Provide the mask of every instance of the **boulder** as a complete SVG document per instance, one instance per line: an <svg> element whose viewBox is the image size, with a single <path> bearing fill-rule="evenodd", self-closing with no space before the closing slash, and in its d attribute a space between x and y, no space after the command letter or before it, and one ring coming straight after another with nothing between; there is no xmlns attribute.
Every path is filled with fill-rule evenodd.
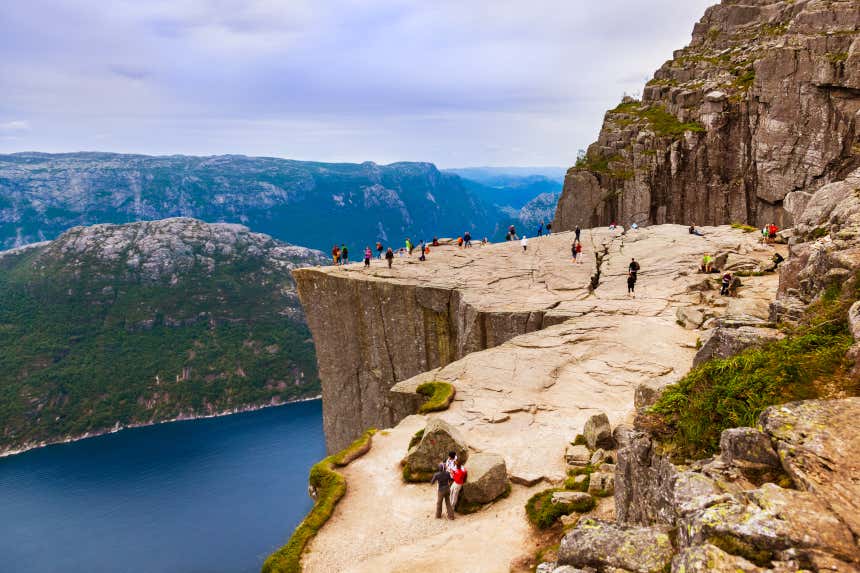
<svg viewBox="0 0 860 573"><path fill-rule="evenodd" d="M688 307L679 307L676 312L676 321L682 326L687 329L694 330L700 328L705 321L706 317L700 310Z"/></svg>
<svg viewBox="0 0 860 573"><path fill-rule="evenodd" d="M501 455L490 453L476 453L469 460L465 466L468 473L467 480L461 491L461 497L465 502L482 504L491 502L503 495L508 491L507 467L504 459Z"/></svg>
<svg viewBox="0 0 860 573"><path fill-rule="evenodd" d="M720 442L720 456L725 463L732 464L743 468L760 469L781 469L780 460L773 447L769 436L757 429L744 427L724 430L721 435Z"/></svg>
<svg viewBox="0 0 860 573"><path fill-rule="evenodd" d="M592 495L597 495L601 496L614 494L614 472L608 472L598 471L592 473L589 480L588 493Z"/></svg>
<svg viewBox="0 0 860 573"><path fill-rule="evenodd" d="M572 530L562 539L558 552L558 564L579 567L594 567L602 571L612 568L619 568L640 573L656 573L665 571L669 567L674 551L668 534L656 528L644 527L625 527L612 523L585 518L580 520Z"/></svg>
<svg viewBox="0 0 860 573"><path fill-rule="evenodd" d="M672 573L757 573L766 571L740 556L732 555L711 544L704 545L688 548L679 553L672 561Z"/></svg>
<svg viewBox="0 0 860 573"><path fill-rule="evenodd" d="M439 418L433 418L427 424L420 442L411 448L404 459L404 463L414 472L435 472L439 464L446 459L448 452L452 451L456 452L460 461L465 463L469 459L468 448L465 440L457 429Z"/></svg>
<svg viewBox="0 0 860 573"><path fill-rule="evenodd" d="M589 464L591 456L590 450L585 445L567 445L565 452L565 460L568 465L583 467Z"/></svg>
<svg viewBox="0 0 860 573"><path fill-rule="evenodd" d="M583 432L588 448L594 450L599 448L608 449L614 448L614 441L609 421L607 415L603 412L593 415L586 421Z"/></svg>
<svg viewBox="0 0 860 573"><path fill-rule="evenodd" d="M706 332L701 337L702 344L695 356L693 362L694 367L698 366L711 359L726 358L737 354L748 348L759 346L767 342L783 339L784 335L778 330L767 328L760 328L749 326L742 326L738 328L719 327Z"/></svg>
<svg viewBox="0 0 860 573"><path fill-rule="evenodd" d="M814 400L784 404L766 409L759 418L758 424L774 441L783 467L799 487L817 494L851 529L855 535L860 536L860 477L860 426L857 422L860 417L860 398L848 398L840 400Z"/></svg>
<svg viewBox="0 0 860 573"><path fill-rule="evenodd" d="M592 453L589 463L592 467L597 467L604 463L613 461L611 455L601 448L600 448Z"/></svg>
<svg viewBox="0 0 860 573"><path fill-rule="evenodd" d="M630 436L634 429L630 424L620 424L613 429L612 435L616 445L619 450L627 446L630 441Z"/></svg>
<svg viewBox="0 0 860 573"><path fill-rule="evenodd" d="M848 314L849 326L855 341L860 343L860 301L856 301L851 307Z"/></svg>
<svg viewBox="0 0 860 573"><path fill-rule="evenodd" d="M659 524L674 525L676 518L674 503L674 487L679 471L659 449L659 445L646 434L639 432L632 432L628 446L618 451L617 469L615 476L615 503L618 521L627 524Z"/></svg>
<svg viewBox="0 0 860 573"><path fill-rule="evenodd" d="M552 505L560 503L567 504L574 504L587 503L592 496L587 493L572 491L558 491L553 493L551 500Z"/></svg>
<svg viewBox="0 0 860 573"><path fill-rule="evenodd" d="M774 484L766 483L762 487L708 506L680 520L679 533L679 545L686 547L712 542L735 547L735 552L757 563L765 563L775 558L780 551L791 549L799 555L803 555L805 550L819 551L848 560L857 558L858 549L850 529L834 514L828 511L826 504L813 493L784 489Z"/></svg>

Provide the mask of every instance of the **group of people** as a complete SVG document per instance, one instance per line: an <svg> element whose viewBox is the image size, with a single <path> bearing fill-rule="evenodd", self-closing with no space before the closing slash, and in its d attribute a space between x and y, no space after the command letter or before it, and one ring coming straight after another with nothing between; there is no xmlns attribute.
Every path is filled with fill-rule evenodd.
<svg viewBox="0 0 860 573"><path fill-rule="evenodd" d="M581 230L579 226L576 226L575 231L575 237L574 241L571 246L571 253L574 264L582 264L582 252L583 248L580 239L581 234Z"/></svg>
<svg viewBox="0 0 860 573"><path fill-rule="evenodd" d="M403 247L399 248L396 252L399 256L412 256L417 247L420 261L425 261L431 250L431 246L436 247L441 246L438 237L434 237L430 244L423 240L417 245L407 236ZM335 243L331 252L334 265L339 266L349 264L349 249L344 243L339 246ZM392 268L395 255L395 250L391 247L385 247L381 241L375 242L376 257L380 260L386 259L389 268ZM472 248L472 236L470 231L466 231L456 239L457 246L461 248ZM364 266L369 268L374 257L373 250L368 244L364 250ZM488 243L488 239L484 238L481 242L483 246Z"/></svg>
<svg viewBox="0 0 860 573"><path fill-rule="evenodd" d="M445 461L439 464L437 471L432 477L430 484L437 484L437 493L435 517L440 520L442 516L442 506L445 505L448 519L455 520L454 513L460 492L467 479L467 471L463 466L456 453L451 451Z"/></svg>
<svg viewBox="0 0 860 573"><path fill-rule="evenodd" d="M772 224L765 225L762 230L762 241L765 243L771 243L775 242L779 228L775 224L771 223Z"/></svg>

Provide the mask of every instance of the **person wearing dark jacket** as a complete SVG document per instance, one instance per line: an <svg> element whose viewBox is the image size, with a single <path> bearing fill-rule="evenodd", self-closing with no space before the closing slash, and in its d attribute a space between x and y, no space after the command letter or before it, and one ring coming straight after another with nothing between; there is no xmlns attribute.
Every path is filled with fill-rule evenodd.
<svg viewBox="0 0 860 573"><path fill-rule="evenodd" d="M439 463L438 471L433 475L430 484L437 483L436 519L442 518L442 504L445 503L448 519L455 520L450 498L450 490L453 479L448 471L446 471L444 464Z"/></svg>
<svg viewBox="0 0 860 573"><path fill-rule="evenodd" d="M393 258L394 260L394 254L393 249L389 247L386 252L385 254L385 258L387 261L389 270L391 267L392 269Z"/></svg>

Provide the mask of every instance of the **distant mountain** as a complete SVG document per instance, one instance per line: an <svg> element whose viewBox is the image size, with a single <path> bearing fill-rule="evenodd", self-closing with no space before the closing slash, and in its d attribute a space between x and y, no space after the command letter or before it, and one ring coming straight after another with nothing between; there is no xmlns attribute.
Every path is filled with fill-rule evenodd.
<svg viewBox="0 0 860 573"><path fill-rule="evenodd" d="M470 167L445 169L446 172L456 174L464 178L479 182L491 186L498 186L503 185L507 182L532 178L543 178L563 184L568 168L564 167L554 166L550 167Z"/></svg>
<svg viewBox="0 0 860 573"><path fill-rule="evenodd" d="M347 241L356 249L377 240L398 245L408 236L416 240L436 236L455 235L470 229L475 236L496 236L503 215L475 189L454 173L441 172L430 163L360 164L335 164L228 155L208 157L127 155L106 153L76 153L64 154L20 153L0 156L0 247L11 247L54 238L71 226L101 223L123 223L179 216L193 217L210 222L235 222L291 243L327 250L335 243Z"/></svg>
<svg viewBox="0 0 860 573"><path fill-rule="evenodd" d="M205 415L315 395L319 389L313 345L299 305L291 272L292 268L318 264L326 260L320 252L288 245L238 225L208 224L192 219L171 219L153 222L72 228L54 241L0 253L0 452L31 444L102 432L118 426L149 423L179 417Z"/></svg>

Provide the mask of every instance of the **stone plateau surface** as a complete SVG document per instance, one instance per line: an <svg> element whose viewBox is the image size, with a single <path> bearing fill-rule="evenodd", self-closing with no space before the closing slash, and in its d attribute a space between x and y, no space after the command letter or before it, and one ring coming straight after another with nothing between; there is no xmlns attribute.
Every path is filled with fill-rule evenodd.
<svg viewBox="0 0 860 573"><path fill-rule="evenodd" d="M456 386L457 395L449 410L434 414L459 429L473 451L502 454L514 483L558 482L565 477L564 450L590 416L604 410L613 426L625 420L633 408L635 388L643 383L657 388L677 380L690 369L699 332L678 324L677 309L695 309L712 322L731 318L765 324L778 279L774 274L746 279L737 298L721 300L714 289L715 281L696 271L703 252L726 255L727 264L767 265L774 248L759 244L757 236L726 227L705 229L705 237L690 235L684 226L664 225L628 232L596 230L584 231L585 263L573 265L570 256L571 233L531 240L525 253L517 242L465 249L435 248L426 262L418 263L417 256L396 259L392 270L377 260L367 271L361 265L296 270L298 288L317 346L323 390L325 426L330 450L339 448L367 426L387 427L367 455L344 469L349 491L313 542L304 560L305 571L414 571L446 566L450 556L445 548L456 543L459 571L507 571L533 535L522 510L526 499L536 491L516 484L510 495L479 512L450 522L433 520L433 493L428 486L402 483L399 466L413 433L425 426L428 416L408 415L406 397L424 380L444 380ZM636 298L627 298L626 268L634 256L641 264ZM588 288L599 271L596 289Z"/></svg>

